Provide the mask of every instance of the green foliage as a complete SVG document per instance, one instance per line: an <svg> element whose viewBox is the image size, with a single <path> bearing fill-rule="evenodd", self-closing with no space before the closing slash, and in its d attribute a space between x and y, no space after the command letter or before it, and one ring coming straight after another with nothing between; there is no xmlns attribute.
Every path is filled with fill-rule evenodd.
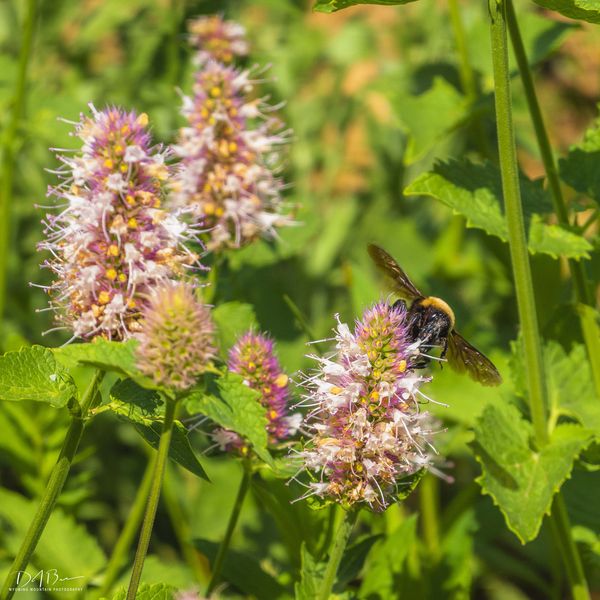
<svg viewBox="0 0 600 600"><path fill-rule="evenodd" d="M193 393L186 400L186 407L189 412L205 415L223 428L236 432L248 441L258 456L269 465L273 461L267 449L268 441L266 427L268 423L265 409L260 402L260 394L243 383L243 377L229 371L225 376L217 380L218 396L202 393Z"/></svg>
<svg viewBox="0 0 600 600"><path fill-rule="evenodd" d="M535 3L544 8L557 11L567 17L585 21L592 23L600 23L600 8L594 0L534 0Z"/></svg>
<svg viewBox="0 0 600 600"><path fill-rule="evenodd" d="M571 147L567 156L559 161L560 175L563 180L578 192L587 196L600 205L600 174L597 167L600 156L600 121L596 120L593 125L586 132L582 142Z"/></svg>
<svg viewBox="0 0 600 600"><path fill-rule="evenodd" d="M573 462L592 440L590 431L574 424L558 425L552 433L550 443L540 449L534 448L532 440L533 430L531 424L523 419L516 408L508 403L488 405L475 426L475 440L472 446L474 454L482 468L482 474L478 479L483 492L491 496L504 515L508 526L523 543L533 540L537 535L544 515L549 512L553 496L571 473Z"/></svg>
<svg viewBox="0 0 600 600"><path fill-rule="evenodd" d="M330 13L353 6L363 4L374 4L391 6L409 3L416 0L338 0L317 0L313 10L326 13Z"/></svg>
<svg viewBox="0 0 600 600"><path fill-rule="evenodd" d="M143 389L132 380L128 379L117 382L110 391L110 401L105 407L130 421L134 426L136 430L154 449L158 449L164 416L164 405L158 393L152 390ZM175 462L197 476L210 481L193 449L188 438L187 431L182 423L176 421L173 428L171 444L169 450L169 457Z"/></svg>
<svg viewBox="0 0 600 600"><path fill-rule="evenodd" d="M41 569L48 571L54 568L60 577L75 577L69 584L73 587L85 587L86 583L104 567L106 559L96 539L86 531L82 525L77 523L73 517L65 514L59 510L54 510L33 556L33 564L29 568L29 573L35 573ZM31 501L16 493L0 488L0 517L2 524L1 530L5 549L13 557L37 508L37 501Z"/></svg>
<svg viewBox="0 0 600 600"><path fill-rule="evenodd" d="M544 347L543 357L547 381L549 404L549 426L551 430L561 417L577 420L584 428L600 433L600 403L596 395L585 348L579 344L574 345L568 354L558 342L550 341ZM516 391L522 397L526 396L525 375L523 371L522 351L520 343L514 343L513 347L512 368Z"/></svg>
<svg viewBox="0 0 600 600"><path fill-rule="evenodd" d="M106 340L102 338L97 338L91 343L71 344L54 350L55 355L59 361L67 365L74 365L78 363L91 365L107 371L111 371L134 378L141 376L137 370L135 352L138 342L134 339L124 342L115 342Z"/></svg>
<svg viewBox="0 0 600 600"><path fill-rule="evenodd" d="M238 589L260 600L269 600L275 598L286 600L291 597L280 583L263 569L255 556L233 550L229 550L222 570L225 579ZM192 541L196 548L213 560L216 554L219 545L199 538Z"/></svg>
<svg viewBox="0 0 600 600"><path fill-rule="evenodd" d="M228 351L234 344L239 336L247 331L256 325L256 318L252 305L239 302L226 302L216 307L212 312L212 316L217 326L220 354L226 360Z"/></svg>
<svg viewBox="0 0 600 600"><path fill-rule="evenodd" d="M136 595L136 600L172 600L177 590L173 585L166 583L156 583L152 584L142 583L138 589ZM112 597L112 600L125 600L127 593L127 589L123 588Z"/></svg>
<svg viewBox="0 0 600 600"><path fill-rule="evenodd" d="M405 164L411 164L423 159L428 152L458 126L467 116L469 102L455 87L441 77L436 77L431 88L419 95L411 94L409 89L402 87L394 91L390 95L401 129L408 134L408 143L404 158Z"/></svg>
<svg viewBox="0 0 600 600"><path fill-rule="evenodd" d="M412 515L403 522L389 535L384 539L378 540L368 555L359 594L359 598L384 598L391 597L398 588L398 579L404 571L406 558L416 542L417 528L417 515Z"/></svg>
<svg viewBox="0 0 600 600"><path fill-rule="evenodd" d="M300 580L295 586L295 598L298 600L312 600L317 597L321 587L321 583L325 572L326 564L316 560L307 549L305 545L302 545L301 552L301 567Z"/></svg>
<svg viewBox="0 0 600 600"><path fill-rule="evenodd" d="M501 179L499 170L489 163L477 164L467 161L453 161L437 163L432 172L422 174L405 189L406 195L426 195L436 198L452 209L455 214L462 214L467 220L467 226L482 229L506 242L508 234L503 212ZM549 199L540 182L535 182L521 175L521 194L528 235L528 247L531 254L544 253L556 258L563 256L574 258L589 258L592 246L585 238L557 225L550 225L543 222L541 215L548 212L550 208Z"/></svg>
<svg viewBox="0 0 600 600"><path fill-rule="evenodd" d="M73 380L69 374L55 359L51 350L37 345L14 352L9 352L0 357L0 400L13 401L31 400L46 403L59 408L64 406L71 400L77 398L78 394Z"/></svg>

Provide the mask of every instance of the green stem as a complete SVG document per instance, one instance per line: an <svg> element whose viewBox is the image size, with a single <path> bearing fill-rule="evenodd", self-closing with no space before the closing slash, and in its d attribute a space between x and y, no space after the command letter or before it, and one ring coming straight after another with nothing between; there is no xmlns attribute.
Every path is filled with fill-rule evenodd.
<svg viewBox="0 0 600 600"><path fill-rule="evenodd" d="M31 523L12 564L0 594L0 599L9 600L15 592L16 588L12 587L18 574L25 570L49 519L65 483L83 433L86 417L96 397L98 387L105 373L99 370L95 373L82 398L76 414L73 415L57 461L52 471L36 513Z"/></svg>
<svg viewBox="0 0 600 600"><path fill-rule="evenodd" d="M520 193L511 103L507 39L506 7L510 0L489 0L493 67L494 73L495 101L499 154L509 242L524 349L524 359L527 378L529 404L538 448L544 446L549 440L546 417L546 390L538 325L524 224ZM551 514L550 518L559 540L573 597L577 600L588 600L589 594L578 554L572 537L567 515L560 493L556 496L554 506L557 512Z"/></svg>
<svg viewBox="0 0 600 600"><path fill-rule="evenodd" d="M199 553L190 541L191 535L189 524L189 519L186 518L179 499L179 495L176 490L173 481L175 474L175 470L167 466L164 480L163 489L164 504L175 533L182 555L193 573L197 583L205 582L208 575L201 562Z"/></svg>
<svg viewBox="0 0 600 600"><path fill-rule="evenodd" d="M142 480L122 531L116 543L113 551L106 568L102 584L98 592L95 597L98 598L108 596L123 566L126 562L127 554L132 545L139 527L142 520L150 491L155 464L155 459L149 460Z"/></svg>
<svg viewBox="0 0 600 600"><path fill-rule="evenodd" d="M440 551L439 499L439 483L437 478L431 474L427 474L421 482L419 488L419 494L421 518L424 540L431 559L435 562L439 559Z"/></svg>
<svg viewBox="0 0 600 600"><path fill-rule="evenodd" d="M525 93L541 156L544 166L555 210L560 224L569 228L569 213L562 192L558 170L536 93L532 74L519 28L512 0L507 0L506 7L507 24ZM597 394L600 398L600 355L597 342L600 338L600 329L595 319L586 318L585 311L580 313L580 323L591 366ZM593 306L593 301L587 282L584 263L569 258L568 263L573 280L575 293L578 303Z"/></svg>
<svg viewBox="0 0 600 600"><path fill-rule="evenodd" d="M153 470L149 496L143 521L126 598L130 600L135 600L145 559L149 545L158 505L166 464L168 457L176 411L176 401L170 398L165 398L166 404L165 415L155 464Z"/></svg>
<svg viewBox="0 0 600 600"><path fill-rule="evenodd" d="M505 0L489 0L496 115L500 166L508 232L508 237L521 330L523 339L525 368L530 409L537 443L541 446L547 443L549 438L547 429L545 400L546 394L541 347L524 223L519 183L513 120L512 113L505 12L506 6Z"/></svg>
<svg viewBox="0 0 600 600"><path fill-rule="evenodd" d="M338 569L345 549L358 516L358 510L347 511L341 524L336 533L330 555L321 585L321 589L317 600L329 600L335 581Z"/></svg>
<svg viewBox="0 0 600 600"><path fill-rule="evenodd" d="M230 516L225 535L219 547L212 571L211 578L207 587L206 596L209 597L214 590L219 580L224 560L230 544L231 539L237 523L245 497L250 486L251 474L250 466L248 462L244 462L244 471L233 508Z"/></svg>
<svg viewBox="0 0 600 600"><path fill-rule="evenodd" d="M17 135L23 112L25 101L27 73L33 40L34 27L37 11L37 0L27 0L23 28L22 40L19 53L19 60L14 95L6 128L1 142L2 154L2 159L0 167L0 331L2 328L7 292L6 288L7 282L8 255L10 246L10 230L12 219L11 211L13 180L13 174L17 142Z"/></svg>
<svg viewBox="0 0 600 600"><path fill-rule="evenodd" d="M564 500L562 495L559 491L554 498L550 519L550 523L555 540L555 544L559 549L565 568L570 587L573 600L590 600L590 594L578 550L572 536L572 532L569 518Z"/></svg>

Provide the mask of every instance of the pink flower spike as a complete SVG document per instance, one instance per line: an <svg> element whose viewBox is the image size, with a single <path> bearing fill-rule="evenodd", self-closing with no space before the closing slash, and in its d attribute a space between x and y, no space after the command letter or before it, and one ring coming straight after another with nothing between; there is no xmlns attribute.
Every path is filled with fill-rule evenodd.
<svg viewBox="0 0 600 600"><path fill-rule="evenodd" d="M418 345L410 339L407 311L403 304L378 303L367 310L352 330L338 319L335 338L337 351L333 356L313 357L318 363L317 371L304 379L305 391L303 403L310 409L302 428L311 435L301 455L304 469L312 475L305 497L314 495L341 503L347 507L361 503L376 511L385 510L399 492L399 480L430 466L433 448L431 442L433 421L429 414L421 410L418 402L419 386L430 379L416 373L419 355Z"/></svg>
<svg viewBox="0 0 600 600"><path fill-rule="evenodd" d="M174 215L166 212L161 208L164 184L169 174L165 161L165 151L151 145L147 116L111 107L98 112L91 104L92 117L82 115L73 135L81 140L81 150L78 154L57 156L63 165L59 173L62 182L48 192L66 203L66 207L59 215L48 215L45 222L46 240L39 244L39 249L49 251L53 256L43 264L58 277L48 289L52 306L59 313L58 320L73 332L73 337L89 339L99 336L115 340L125 339L138 330L141 312L154 286L181 275L198 258L185 250L181 243L187 227Z"/></svg>

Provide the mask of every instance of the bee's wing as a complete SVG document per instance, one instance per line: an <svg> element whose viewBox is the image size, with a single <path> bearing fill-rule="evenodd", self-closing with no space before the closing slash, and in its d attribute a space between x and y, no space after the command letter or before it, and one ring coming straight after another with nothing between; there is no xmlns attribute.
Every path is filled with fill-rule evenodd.
<svg viewBox="0 0 600 600"><path fill-rule="evenodd" d="M471 378L486 386L497 386L502 382L502 378L493 363L483 354L463 338L460 334L453 330L448 337L448 362L453 369L460 373L466 372Z"/></svg>
<svg viewBox="0 0 600 600"><path fill-rule="evenodd" d="M372 259L379 269L392 279L393 283L394 291L406 299L413 300L423 296L410 280L406 274L393 258L385 251L381 248L373 244L368 244L368 251Z"/></svg>

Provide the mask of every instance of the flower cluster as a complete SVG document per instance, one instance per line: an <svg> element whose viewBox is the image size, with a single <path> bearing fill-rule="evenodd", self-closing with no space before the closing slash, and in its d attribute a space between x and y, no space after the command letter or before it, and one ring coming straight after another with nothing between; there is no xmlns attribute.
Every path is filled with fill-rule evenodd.
<svg viewBox="0 0 600 600"><path fill-rule="evenodd" d="M179 390L186 390L193 386L199 375L203 373L216 352L214 340L215 330L208 307L197 300L190 285L180 282L165 285L155 290L143 312L141 330L137 335L140 342L137 351L139 370L153 379L155 384Z"/></svg>
<svg viewBox="0 0 600 600"><path fill-rule="evenodd" d="M39 245L40 249L49 251L53 256L43 264L56 274L58 280L46 290L51 294L51 306L59 311L59 321L76 336L88 339L98 336L114 339L122 339L139 329L141 310L152 289L158 284L181 274L186 266L196 261L196 257L183 249L181 242L186 227L175 216L161 209L161 199L168 170L164 163L165 153L151 145L147 116L114 108L98 111L91 105L92 117L82 115L73 133L82 141L81 151L72 156L58 155L63 165L58 172L63 181L48 193L64 201L64 209L59 215L48 215L45 222L46 240Z"/></svg>
<svg viewBox="0 0 600 600"><path fill-rule="evenodd" d="M254 97L254 85L250 74L213 58L205 61L195 75L192 97L184 97L182 112L187 121L187 126L180 129L173 151L180 160L171 184L171 198L176 206L192 208L195 222L210 230L207 248L239 247L262 235L273 238L276 234L276 227L292 224L291 220L281 212L283 181L274 173L280 159L276 148L287 142L287 133L281 131L281 123L277 118L266 116L273 110L262 100Z"/></svg>
<svg viewBox="0 0 600 600"><path fill-rule="evenodd" d="M198 49L197 62L201 64L210 59L226 64L231 63L235 57L243 57L247 55L249 50L245 29L237 23L224 20L218 15L200 17L190 21L188 25L191 45Z"/></svg>
<svg viewBox="0 0 600 600"><path fill-rule="evenodd" d="M283 371L275 354L273 341L263 334L258 334L250 331L240 337L230 351L228 366L230 370L242 376L246 385L260 393L260 401L267 410L269 442L275 444L282 441L295 433L300 415L293 415L289 413L288 401L289 395L288 377ZM241 449L244 444L237 434L223 429L219 429L211 435L215 442L224 450Z"/></svg>
<svg viewBox="0 0 600 600"><path fill-rule="evenodd" d="M330 357L314 357L319 363L318 371L303 383L307 390L303 402L313 408L307 416L305 428L311 433L311 439L301 454L304 469L313 475L306 496L315 495L336 501L348 507L362 502L374 510L384 510L398 493L399 480L428 466L431 456L431 425L428 413L420 411L417 399L420 384L429 379L416 373L419 356L419 343L410 339L406 307L401 302L393 306L381 302L367 310L352 332L346 324L339 322L336 331L337 353Z"/></svg>

